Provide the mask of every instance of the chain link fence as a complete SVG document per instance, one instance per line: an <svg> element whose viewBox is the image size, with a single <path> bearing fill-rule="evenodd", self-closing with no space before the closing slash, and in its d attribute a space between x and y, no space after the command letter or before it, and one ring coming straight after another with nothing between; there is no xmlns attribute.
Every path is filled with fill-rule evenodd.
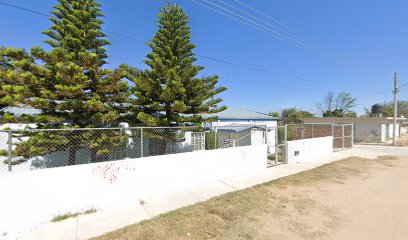
<svg viewBox="0 0 408 240"><path fill-rule="evenodd" d="M73 128L59 129L35 129L13 130L0 131L0 171L20 171L58 167L83 164L127 159L195 151L205 149L205 133L199 132L199 128L193 127L181 127L179 128L88 128L77 129Z"/></svg>
<svg viewBox="0 0 408 240"><path fill-rule="evenodd" d="M7 130L0 131L0 172L14 171L14 172L67 166L110 161L180 153L205 150L209 150L252 145L257 144L263 144L265 140L264 128L251 126L235 126L234 129L221 128L217 129L201 129L197 127L154 127L116 128L91 128L41 129Z"/></svg>
<svg viewBox="0 0 408 240"><path fill-rule="evenodd" d="M261 144L267 144L268 157L270 166L286 163L287 147L287 141L333 136L333 146L335 150L350 148L353 144L353 124L297 124L275 127L269 127L258 125L232 125L215 127L204 129L196 127L154 127L114 128L93 128L39 129L9 130L0 130L0 172L14 172L67 166L146 157L197 151L256 145Z"/></svg>

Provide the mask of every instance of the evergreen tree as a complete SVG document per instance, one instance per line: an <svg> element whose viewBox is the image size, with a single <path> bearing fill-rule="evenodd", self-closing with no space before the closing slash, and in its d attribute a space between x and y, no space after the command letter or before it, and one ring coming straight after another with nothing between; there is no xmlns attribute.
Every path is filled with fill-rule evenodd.
<svg viewBox="0 0 408 240"><path fill-rule="evenodd" d="M33 97L20 99L21 102L42 110L44 115L38 119L41 127L45 127L44 123L57 122L53 127L64 127L63 122L69 122L72 128L107 126L121 117L121 113L126 111L124 102L129 98L127 82L122 81L122 72L118 70L113 71L103 68L107 57L105 46L109 44L101 28L103 21L99 18L103 17L99 3L94 0L60 0L51 12L54 16L49 19L53 23L50 29L44 32L50 39L44 41L52 47L50 52L38 47L32 48L30 53L14 49L7 49L7 55L14 56L12 63L18 70L8 69L5 74L19 80L24 88L29 89ZM36 139L36 143L30 140L19 147L43 153L55 151L54 148L64 149L69 145L69 165L75 164L76 153L78 149L86 147L92 151L92 161L98 160L98 156L106 155L110 148L120 144L123 140L123 136L110 132L95 131L91 132L69 132L61 139L55 136L39 135L30 139ZM54 143L51 150L47 145ZM26 147L35 143L36 147ZM64 135L61 131L55 134ZM38 143L47 143L40 146ZM55 143L53 139L59 139Z"/></svg>
<svg viewBox="0 0 408 240"><path fill-rule="evenodd" d="M157 22L158 30L155 36L149 43L151 50L145 62L150 68L143 71L125 65L121 67L127 72L127 77L136 85L132 88L132 92L135 96L134 105L134 111L139 121L149 126L164 126L199 125L204 121L210 121L214 119L203 119L202 114L216 113L225 110L225 106L217 107L223 100L214 97L227 89L223 87L216 87L218 76L198 77L199 72L205 68L193 64L196 60L193 53L194 46L191 42L191 30L188 24L188 16L178 4L166 4L160 11ZM181 141L183 137L176 130L166 129L159 132L147 132L145 137L150 138L150 155L156 155L165 154L167 142Z"/></svg>
<svg viewBox="0 0 408 240"><path fill-rule="evenodd" d="M150 41L149 45L152 50L147 56L145 62L150 68L143 71L127 66L121 66L127 71L127 77L136 85L131 89L136 98L133 103L138 106L135 110L137 115L137 119L143 123L150 126L174 126L185 125L186 123L199 124L204 121L202 114L216 113L227 108L223 106L218 108L218 104L223 101L219 98L214 97L227 89L224 87L216 87L218 80L218 76L198 77L198 73L205 68L193 64L196 60L193 53L194 46L191 42L191 30L188 24L188 17L181 7L176 4L167 4L159 11L157 24L158 30L154 38Z"/></svg>
<svg viewBox="0 0 408 240"><path fill-rule="evenodd" d="M25 83L24 79L20 77L20 75L24 76L23 72L31 67L31 60L28 55L24 50L20 49L14 49L12 50L4 48L0 48L0 109L9 106L20 106L24 101L26 99L33 96L32 93L36 91L35 85L32 89L31 87ZM1 122L5 123L10 122L16 122L17 120L13 115L5 112L0 112ZM16 63L15 65L12 63Z"/></svg>

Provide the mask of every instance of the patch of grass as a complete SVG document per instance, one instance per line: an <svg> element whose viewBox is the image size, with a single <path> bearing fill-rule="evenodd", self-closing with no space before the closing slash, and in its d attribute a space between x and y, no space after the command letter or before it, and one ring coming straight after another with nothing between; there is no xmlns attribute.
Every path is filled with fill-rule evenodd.
<svg viewBox="0 0 408 240"><path fill-rule="evenodd" d="M60 215L54 216L54 218L50 221L53 222L59 222L70 218L74 218L78 216L83 215L92 214L97 212L97 209L89 209L87 210L82 212L72 213L68 213Z"/></svg>
<svg viewBox="0 0 408 240"><path fill-rule="evenodd" d="M274 154L270 155L268 155L267 158L268 160L275 161L276 157L276 155ZM278 162L284 162L285 160L283 156L282 155L278 155Z"/></svg>
<svg viewBox="0 0 408 240"><path fill-rule="evenodd" d="M274 236L280 236L284 239L319 239L326 236L330 229L336 228L340 219L337 209L333 209L313 199L307 192L311 189L315 189L322 184L342 184L350 178L367 174L374 167L382 167L384 162L390 163L396 157L388 156L382 156L375 160L353 157L332 163L304 172L235 192L225 194L195 205L179 209L136 224L118 230L96 238L96 240L121 239L146 240L154 240L169 239L173 240L196 239L218 239L222 240L257 239L275 239ZM320 227L313 229L309 222L310 217L316 217Z"/></svg>

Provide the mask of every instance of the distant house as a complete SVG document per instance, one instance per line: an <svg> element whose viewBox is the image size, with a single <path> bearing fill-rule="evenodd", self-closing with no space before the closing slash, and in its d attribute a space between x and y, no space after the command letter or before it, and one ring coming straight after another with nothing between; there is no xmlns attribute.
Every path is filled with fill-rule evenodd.
<svg viewBox="0 0 408 240"><path fill-rule="evenodd" d="M268 145L268 152L271 154L275 153L276 132L276 128L278 124L278 118L262 113L246 109L239 109L231 108L216 114L207 115L204 117L218 117L218 121L203 123L203 127L211 128L222 134L221 144L231 144L235 139L236 146L243 145L248 145L261 144L265 142L265 135L264 130L266 126L268 129L267 139Z"/></svg>
<svg viewBox="0 0 408 240"><path fill-rule="evenodd" d="M392 140L393 132L393 117L359 117L357 118L313 118L303 119L303 123L316 123L353 124L354 132L354 142L360 142L376 143L387 142ZM407 133L406 123L407 119L405 118L398 118L397 131L397 137L403 134Z"/></svg>

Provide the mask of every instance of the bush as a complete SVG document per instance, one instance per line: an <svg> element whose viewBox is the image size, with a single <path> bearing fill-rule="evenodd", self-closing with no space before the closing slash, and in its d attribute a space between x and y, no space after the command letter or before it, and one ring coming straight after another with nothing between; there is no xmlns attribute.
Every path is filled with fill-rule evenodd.
<svg viewBox="0 0 408 240"><path fill-rule="evenodd" d="M218 139L216 142L216 133L212 132L206 132L205 135L205 149L208 150L212 150L217 149L216 144L218 144Z"/></svg>

